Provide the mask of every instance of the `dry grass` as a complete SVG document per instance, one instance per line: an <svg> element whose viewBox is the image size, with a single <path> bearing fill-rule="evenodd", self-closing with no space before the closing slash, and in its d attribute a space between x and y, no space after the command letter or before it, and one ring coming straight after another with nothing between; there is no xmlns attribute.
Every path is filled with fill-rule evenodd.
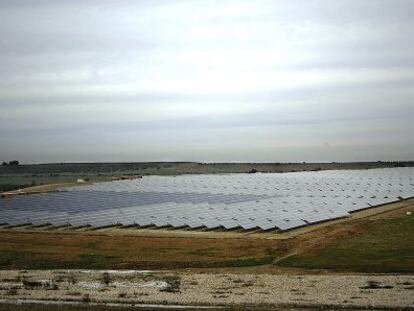
<svg viewBox="0 0 414 311"><path fill-rule="evenodd" d="M62 268L132 268L136 269L159 268L204 267L238 266L259 264L271 262L273 257L280 254L280 245L270 240L240 240L235 243L233 239L218 240L214 239L157 238L144 238L121 236L94 235L78 233L66 234L58 233L3 231L1 235L0 246L0 269L14 269L37 268L43 269Z"/></svg>

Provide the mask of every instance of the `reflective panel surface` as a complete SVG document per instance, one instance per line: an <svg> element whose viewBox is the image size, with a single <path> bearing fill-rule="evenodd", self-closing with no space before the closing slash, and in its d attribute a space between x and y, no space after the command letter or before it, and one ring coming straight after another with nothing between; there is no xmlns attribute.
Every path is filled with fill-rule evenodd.
<svg viewBox="0 0 414 311"><path fill-rule="evenodd" d="M134 225L140 226L205 228L214 229L219 228L232 229L241 227L246 230L256 228L267 230L273 229L286 230L314 223L348 216L351 212L387 203L414 196L414 168L387 168L388 169L353 170L283 173L271 173L212 175L146 176L140 179L105 182L90 185L64 188L52 193L20 195L0 199L0 223L14 225L30 223L36 225L49 224L59 226L65 225L78 226L89 225L99 227L119 224L127 226Z"/></svg>

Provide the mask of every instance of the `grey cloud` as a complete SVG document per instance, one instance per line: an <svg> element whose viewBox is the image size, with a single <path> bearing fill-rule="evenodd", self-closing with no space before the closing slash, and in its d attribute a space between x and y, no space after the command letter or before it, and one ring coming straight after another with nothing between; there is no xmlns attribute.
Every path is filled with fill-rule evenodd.
<svg viewBox="0 0 414 311"><path fill-rule="evenodd" d="M414 140L406 133L414 132L414 93L411 89L414 82L414 44L412 38L414 2L409 0L347 1L182 1L31 1L0 1L0 158L15 158L27 161L171 160L260 161L368 160L414 158ZM328 150L323 147L325 140L333 147Z"/></svg>

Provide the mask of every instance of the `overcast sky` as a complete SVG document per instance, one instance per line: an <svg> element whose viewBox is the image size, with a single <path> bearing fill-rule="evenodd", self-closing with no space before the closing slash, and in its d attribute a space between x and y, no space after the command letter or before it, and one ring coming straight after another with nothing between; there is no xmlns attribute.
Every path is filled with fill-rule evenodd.
<svg viewBox="0 0 414 311"><path fill-rule="evenodd" d="M12 0L0 2L0 160L16 159L26 163L76 161L147 161L170 160L219 161L334 161L414 159L414 1L379 0L273 1L161 1Z"/></svg>

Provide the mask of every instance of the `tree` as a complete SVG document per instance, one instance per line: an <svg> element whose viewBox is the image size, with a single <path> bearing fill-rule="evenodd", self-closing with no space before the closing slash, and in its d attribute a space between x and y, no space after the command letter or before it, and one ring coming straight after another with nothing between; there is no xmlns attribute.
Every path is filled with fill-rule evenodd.
<svg viewBox="0 0 414 311"><path fill-rule="evenodd" d="M11 161L9 163L10 166L18 166L19 165L19 161L15 160Z"/></svg>
<svg viewBox="0 0 414 311"><path fill-rule="evenodd" d="M8 165L7 162L3 161L2 164L2 166L7 166Z"/></svg>

